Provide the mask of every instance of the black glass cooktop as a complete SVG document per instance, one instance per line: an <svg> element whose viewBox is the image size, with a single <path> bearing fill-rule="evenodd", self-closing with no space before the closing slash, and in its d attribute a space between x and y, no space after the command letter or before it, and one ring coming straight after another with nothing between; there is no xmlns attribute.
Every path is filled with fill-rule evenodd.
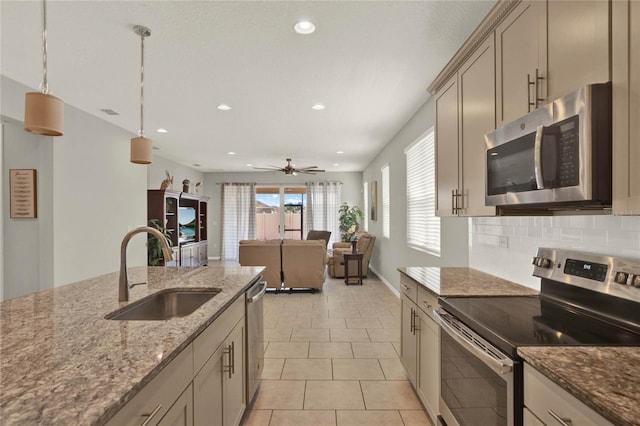
<svg viewBox="0 0 640 426"><path fill-rule="evenodd" d="M551 346L555 345L576 346L640 346L640 332L609 321L594 318L565 305L536 297L516 296L518 297L484 297L440 298L442 307L507 354L515 356L517 346Z"/></svg>

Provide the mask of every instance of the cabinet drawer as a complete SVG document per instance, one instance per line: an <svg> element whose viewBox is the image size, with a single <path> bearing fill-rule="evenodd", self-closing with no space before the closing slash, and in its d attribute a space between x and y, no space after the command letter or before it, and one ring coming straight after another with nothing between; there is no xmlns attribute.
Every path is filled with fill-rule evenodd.
<svg viewBox="0 0 640 426"><path fill-rule="evenodd" d="M245 298L243 293L206 329L196 338L193 344L194 360L194 372L197 374L211 356L226 338L238 321L244 317L245 307Z"/></svg>
<svg viewBox="0 0 640 426"><path fill-rule="evenodd" d="M421 310L431 318L435 321L433 314L433 310L437 308L438 306L437 296L435 295L425 288L421 286L418 286L418 292L417 307Z"/></svg>
<svg viewBox="0 0 640 426"><path fill-rule="evenodd" d="M133 425L140 426L156 408L160 406L149 425L156 425L165 415L184 390L189 386L193 376L193 356L192 345L189 345L154 378L106 424L112 426L124 426Z"/></svg>
<svg viewBox="0 0 640 426"><path fill-rule="evenodd" d="M564 422L575 425L583 425L604 426L612 424L590 408L529 365L525 363L524 368L524 405L539 419L545 424L550 425L560 424L551 413L555 413L559 418L568 419Z"/></svg>
<svg viewBox="0 0 640 426"><path fill-rule="evenodd" d="M406 295L409 299L415 303L417 300L418 295L417 291L418 285L416 282L402 274L401 273L400 285L400 289L402 294Z"/></svg>

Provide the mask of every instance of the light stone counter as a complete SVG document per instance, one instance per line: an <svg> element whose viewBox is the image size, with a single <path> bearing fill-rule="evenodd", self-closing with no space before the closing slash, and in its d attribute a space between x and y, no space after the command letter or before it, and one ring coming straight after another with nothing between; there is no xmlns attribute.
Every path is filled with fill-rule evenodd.
<svg viewBox="0 0 640 426"><path fill-rule="evenodd" d="M14 299L0 303L0 424L5 425L78 425L103 424L137 393L207 326L261 274L263 267L210 266L198 268L180 268L148 267L130 268L131 282L148 281L148 285L135 286L130 292L130 302L118 303L118 272ZM220 288L221 292L189 316L165 321L124 321L104 320L105 315L136 300L163 289L176 288Z"/></svg>
<svg viewBox="0 0 640 426"><path fill-rule="evenodd" d="M615 425L640 425L640 406L637 401L640 390L640 377L636 369L640 362L640 348L630 347L520 347L518 353L523 359L562 388L586 404Z"/></svg>
<svg viewBox="0 0 640 426"><path fill-rule="evenodd" d="M437 296L450 297L487 296L519 296L538 295L539 291L471 268L461 267L401 267L397 270Z"/></svg>

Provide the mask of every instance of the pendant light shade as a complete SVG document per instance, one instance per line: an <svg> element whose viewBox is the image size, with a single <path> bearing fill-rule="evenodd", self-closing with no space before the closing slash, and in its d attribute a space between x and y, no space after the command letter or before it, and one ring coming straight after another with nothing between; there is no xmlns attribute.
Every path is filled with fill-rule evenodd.
<svg viewBox="0 0 640 426"><path fill-rule="evenodd" d="M140 125L139 136L131 139L130 158L130 162L137 164L152 164L152 140L145 137L144 128L144 41L145 37L149 37L151 33L150 29L140 25L136 25L134 28L134 32L141 37L141 75L140 108Z"/></svg>
<svg viewBox="0 0 640 426"><path fill-rule="evenodd" d="M47 77L47 40L46 1L42 0L43 33L42 38L43 44L42 48L43 56L43 78L40 87L41 92L28 92L25 96L25 104L24 127L26 131L36 134L50 136L59 136L63 135L64 116L64 103L61 99L50 94Z"/></svg>

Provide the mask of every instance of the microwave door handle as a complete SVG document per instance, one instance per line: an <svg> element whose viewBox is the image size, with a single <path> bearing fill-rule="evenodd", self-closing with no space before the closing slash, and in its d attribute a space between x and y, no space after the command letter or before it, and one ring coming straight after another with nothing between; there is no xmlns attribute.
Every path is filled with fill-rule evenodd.
<svg viewBox="0 0 640 426"><path fill-rule="evenodd" d="M544 133L545 126L541 125L537 127L536 132L534 150L534 171L536 182L537 189L544 189L544 181L542 163L542 141Z"/></svg>

